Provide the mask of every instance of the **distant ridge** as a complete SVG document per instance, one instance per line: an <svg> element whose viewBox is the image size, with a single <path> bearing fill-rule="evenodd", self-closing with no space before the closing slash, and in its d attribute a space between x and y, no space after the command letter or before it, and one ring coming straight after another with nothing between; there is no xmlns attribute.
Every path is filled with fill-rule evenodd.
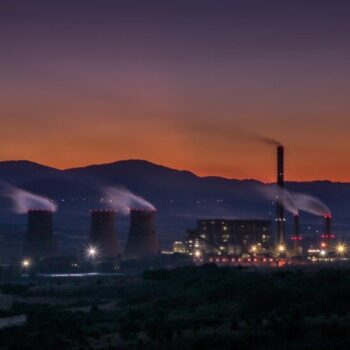
<svg viewBox="0 0 350 350"><path fill-rule="evenodd" d="M176 174L182 174L198 178L212 180L221 180L243 182L247 181L261 183L261 181L251 178L243 179L229 178L217 175L200 176L189 170L178 169L154 163L146 160L138 159L128 159L111 162L98 164L91 164L83 166L60 169L31 161L27 160L14 160L0 161L0 179L13 183L17 183L23 181L38 178L42 178L47 176L54 177L58 177L64 174L76 174L101 173L105 171L126 171L127 168L130 172L139 171L147 172L157 169L158 173L169 174L171 173ZM310 180L306 181L287 181L287 183L300 184L313 183L328 184L350 184L350 182L346 182L326 180Z"/></svg>
<svg viewBox="0 0 350 350"><path fill-rule="evenodd" d="M182 238L186 228L194 226L196 219L213 217L234 218L274 219L275 208L273 203L262 196L258 188L269 185L253 179L242 180L213 176L199 176L187 170L178 170L143 160L132 159L103 164L98 164L62 170L27 161L12 161L0 162L0 179L38 194L44 195L57 201L59 209L55 217L55 223L64 234L74 235L71 228L82 229L85 235L88 229L89 221L87 215L89 209L106 205L101 201L103 194L102 189L107 186L123 186L145 198L157 207L157 224L161 240L168 242ZM293 191L311 194L321 199L331 208L334 218L334 229L342 236L346 236L350 230L350 184L330 181L312 181L308 182L287 182L286 186ZM9 210L9 205L0 199L0 224L8 225L19 220ZM302 225L316 225L320 231L324 221L320 218L302 213ZM304 233L310 235L315 234L315 229L309 230L304 227ZM127 219L118 215L118 220L127 224ZM287 228L290 221L291 217L287 215Z"/></svg>
<svg viewBox="0 0 350 350"><path fill-rule="evenodd" d="M26 160L15 160L13 161L4 161L0 162L0 179L10 183L16 185L39 178L52 177L59 176L62 172L58 169L33 162Z"/></svg>

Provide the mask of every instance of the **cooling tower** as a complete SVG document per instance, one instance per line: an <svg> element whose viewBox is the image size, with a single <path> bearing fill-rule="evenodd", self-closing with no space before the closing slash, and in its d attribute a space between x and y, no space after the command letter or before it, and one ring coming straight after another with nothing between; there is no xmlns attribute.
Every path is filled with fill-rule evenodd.
<svg viewBox="0 0 350 350"><path fill-rule="evenodd" d="M28 215L27 230L24 247L24 254L26 257L39 258L43 258L55 256L56 250L53 234L53 212L48 210L29 210Z"/></svg>
<svg viewBox="0 0 350 350"><path fill-rule="evenodd" d="M89 244L97 249L99 257L104 258L116 258L120 257L121 253L117 232L115 228L116 212L112 210L93 210L90 212L91 218L91 227L89 239Z"/></svg>
<svg viewBox="0 0 350 350"><path fill-rule="evenodd" d="M159 243L156 235L155 224L155 211L145 210L130 210L130 227L129 234L125 250L125 259L139 259L154 256L159 254L160 250Z"/></svg>
<svg viewBox="0 0 350 350"><path fill-rule="evenodd" d="M298 257L302 255L302 238L300 232L300 226L299 219L299 215L294 215L294 234L291 239L292 239L293 243L293 249L292 254L294 257Z"/></svg>
<svg viewBox="0 0 350 350"><path fill-rule="evenodd" d="M277 235L277 245L284 245L285 241L285 227L284 208L282 204L278 203L276 205L276 213ZM280 145L278 146L277 147L277 184L280 188L284 188L284 147Z"/></svg>

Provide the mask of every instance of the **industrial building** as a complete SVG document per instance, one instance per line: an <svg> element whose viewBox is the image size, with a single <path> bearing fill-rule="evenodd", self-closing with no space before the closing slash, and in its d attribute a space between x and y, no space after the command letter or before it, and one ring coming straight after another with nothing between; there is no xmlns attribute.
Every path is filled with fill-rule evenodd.
<svg viewBox="0 0 350 350"><path fill-rule="evenodd" d="M187 230L185 242L186 246L186 251L187 255L206 254L204 255L217 254L236 255L247 254L254 250L255 253L263 254L267 254L272 248L273 243L271 239L271 222L268 220L238 220L216 219L197 220L197 228Z"/></svg>
<svg viewBox="0 0 350 350"><path fill-rule="evenodd" d="M175 241L172 246L172 252L176 254L186 254L186 244L184 242L180 241Z"/></svg>

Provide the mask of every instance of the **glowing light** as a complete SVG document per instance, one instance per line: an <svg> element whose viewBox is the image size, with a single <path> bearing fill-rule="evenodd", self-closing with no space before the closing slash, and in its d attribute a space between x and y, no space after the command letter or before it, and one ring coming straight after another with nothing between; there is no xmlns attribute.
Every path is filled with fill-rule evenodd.
<svg viewBox="0 0 350 350"><path fill-rule="evenodd" d="M201 257L201 252L198 250L196 250L194 254L196 258L197 256L197 258Z"/></svg>
<svg viewBox="0 0 350 350"><path fill-rule="evenodd" d="M346 246L343 244L341 243L337 245L336 248L336 252L341 255L345 254L346 252Z"/></svg>
<svg viewBox="0 0 350 350"><path fill-rule="evenodd" d="M94 246L89 246L86 251L87 256L91 259L97 258L96 257L98 254L98 249Z"/></svg>
<svg viewBox="0 0 350 350"><path fill-rule="evenodd" d="M27 268L31 265L31 261L28 259L24 259L22 262L22 266L25 268Z"/></svg>
<svg viewBox="0 0 350 350"><path fill-rule="evenodd" d="M254 244L251 248L251 250L253 253L257 252L257 246L255 245Z"/></svg>
<svg viewBox="0 0 350 350"><path fill-rule="evenodd" d="M320 255L324 257L325 255L326 257L326 251L325 250L321 250L320 253Z"/></svg>
<svg viewBox="0 0 350 350"><path fill-rule="evenodd" d="M281 245L278 246L277 249L279 253L284 253L286 251L286 247L285 246L281 244Z"/></svg>

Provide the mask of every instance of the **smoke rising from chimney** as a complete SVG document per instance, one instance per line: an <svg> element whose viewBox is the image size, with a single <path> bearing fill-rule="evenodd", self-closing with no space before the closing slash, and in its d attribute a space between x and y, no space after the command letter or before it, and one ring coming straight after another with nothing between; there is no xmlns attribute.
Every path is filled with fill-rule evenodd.
<svg viewBox="0 0 350 350"><path fill-rule="evenodd" d="M267 198L277 202L284 206L284 208L293 214L298 215L300 210L301 211L307 212L318 216L322 216L330 214L330 210L322 201L317 198L307 194L298 193L292 192L278 186L274 185L270 185L267 187L260 188L260 192Z"/></svg>
<svg viewBox="0 0 350 350"><path fill-rule="evenodd" d="M0 186L0 194L4 197L10 198L14 205L13 209L16 213L21 214L27 213L29 209L42 210L47 210L55 212L57 209L57 205L49 200L49 199L39 195L34 194L29 192L15 187L11 185L1 181Z"/></svg>
<svg viewBox="0 0 350 350"><path fill-rule="evenodd" d="M127 215L129 214L131 209L148 210L154 211L155 207L149 202L143 198L133 193L127 189L122 187L107 187L103 189L104 197L105 195L104 201L107 201L109 206L120 213Z"/></svg>
<svg viewBox="0 0 350 350"><path fill-rule="evenodd" d="M282 143L277 140L273 139L274 138L270 138L260 135L257 134L253 135L257 140L265 144L273 146L282 146Z"/></svg>

